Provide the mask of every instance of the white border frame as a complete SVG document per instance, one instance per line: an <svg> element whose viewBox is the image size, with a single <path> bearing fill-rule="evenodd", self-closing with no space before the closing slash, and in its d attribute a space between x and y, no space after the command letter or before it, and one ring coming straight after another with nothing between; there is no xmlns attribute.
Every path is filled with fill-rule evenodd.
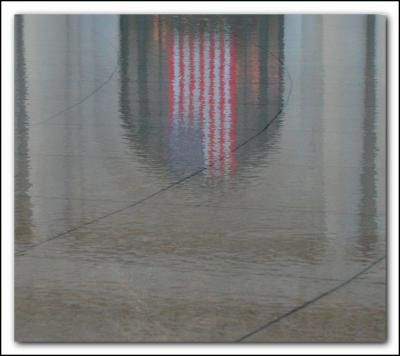
<svg viewBox="0 0 400 356"><path fill-rule="evenodd" d="M116 351L121 354L304 354L398 354L399 350L398 330L399 274L398 253L399 249L398 204L399 120L398 100L399 26L398 9L398 1L371 1L367 2L347 1L311 1L305 2L289 1L253 2L255 1L225 2L217 1L213 2L199 1L170 2L78 1L52 2L36 1L20 2L1 2L2 18L2 171L2 354L112 354ZM390 309L388 329L389 333L388 342L380 344L261 344L257 345L225 344L66 344L19 344L14 342L13 301L13 166L13 16L18 13L178 13L300 13L367 13L382 14L388 16L388 80L388 164L388 200L389 214L388 236L390 248L388 252L389 266L389 277L388 302Z"/></svg>

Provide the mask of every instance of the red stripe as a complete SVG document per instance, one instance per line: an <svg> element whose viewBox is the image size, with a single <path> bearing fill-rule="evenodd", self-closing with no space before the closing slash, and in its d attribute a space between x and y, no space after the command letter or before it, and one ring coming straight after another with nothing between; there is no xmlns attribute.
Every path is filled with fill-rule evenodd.
<svg viewBox="0 0 400 356"><path fill-rule="evenodd" d="M173 117L174 97L174 89L173 85L174 71L174 58L173 54L174 40L174 31L173 28L169 37L169 50L168 54L169 56L168 61L169 69L168 76L168 81L169 89L168 87L169 101L169 109L168 122L169 126L171 126L173 121Z"/></svg>
<svg viewBox="0 0 400 356"><path fill-rule="evenodd" d="M230 150L232 154L230 155L231 159L231 163L230 165L232 168L232 173L234 173L236 166L236 162L235 157L233 153L235 144L235 127L236 115L235 108L236 96L235 98L236 90L236 77L235 79L236 71L235 43L232 31L230 34L230 52L231 56L230 67L230 77L229 75L230 81L230 107L231 117L230 134L229 132L230 140Z"/></svg>
<svg viewBox="0 0 400 356"><path fill-rule="evenodd" d="M193 55L194 49L194 45L193 41L192 32L190 32L189 35L189 120L191 125L193 121L193 102L194 82Z"/></svg>
<svg viewBox="0 0 400 356"><path fill-rule="evenodd" d="M179 36L179 85L180 89L179 98L179 116L181 120L183 117L183 112L184 108L183 107L184 95L183 91L184 87L183 76L184 78L184 64L183 47L183 43L184 39L182 33L184 31L180 31Z"/></svg>
<svg viewBox="0 0 400 356"><path fill-rule="evenodd" d="M224 44L224 31L220 31L220 81L219 79L220 84L220 124L221 122L220 129L220 159L221 161L220 166L220 170L219 168L220 173L224 173L224 159L225 161L224 152L224 134L225 130L224 119L224 69L225 65L224 58L225 51Z"/></svg>
<svg viewBox="0 0 400 356"><path fill-rule="evenodd" d="M200 73L199 94L199 111L200 121L201 127L203 127L204 113L204 60L204 33L203 30L200 34L199 55L199 66Z"/></svg>
<svg viewBox="0 0 400 356"><path fill-rule="evenodd" d="M209 146L210 174L213 175L214 171L214 132L215 128L214 119L214 64L215 47L214 38L214 34L215 33L211 32L210 37L210 53L209 51L210 58L208 59L210 63L210 87L209 92L210 114L210 126L209 124L210 130L209 135L210 139Z"/></svg>

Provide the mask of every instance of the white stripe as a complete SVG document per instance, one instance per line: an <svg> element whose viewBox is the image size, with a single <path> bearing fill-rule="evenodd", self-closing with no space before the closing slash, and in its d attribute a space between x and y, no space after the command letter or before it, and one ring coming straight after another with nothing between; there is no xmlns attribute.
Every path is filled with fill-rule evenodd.
<svg viewBox="0 0 400 356"><path fill-rule="evenodd" d="M209 96L210 74L210 65L209 61L210 61L209 55L210 43L209 41L210 35L207 31L204 34L204 92L203 96L204 100L204 124L203 128L204 140L203 152L204 156L205 166L208 167L210 163L209 160L209 127L210 123L209 112L209 104L210 100Z"/></svg>
<svg viewBox="0 0 400 356"><path fill-rule="evenodd" d="M215 49L214 54L214 116L214 127L212 128L214 135L214 161L215 171L218 176L219 173L219 167L221 159L220 144L220 133L221 129L220 110L220 65L221 67L220 58L220 42L219 33L215 31L214 36Z"/></svg>
<svg viewBox="0 0 400 356"><path fill-rule="evenodd" d="M230 140L231 120L231 109L230 102L233 98L230 98L230 66L231 62L230 47L230 41L231 41L229 29L227 26L224 29L225 33L224 34L224 82L224 122L225 126L224 139L224 147L225 163L226 171L230 171L231 155L232 154L230 150L231 144Z"/></svg>

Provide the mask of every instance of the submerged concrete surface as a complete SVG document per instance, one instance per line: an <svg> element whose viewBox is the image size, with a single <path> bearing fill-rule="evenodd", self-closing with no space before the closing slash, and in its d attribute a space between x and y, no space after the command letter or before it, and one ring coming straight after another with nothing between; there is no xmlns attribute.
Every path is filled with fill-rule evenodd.
<svg viewBox="0 0 400 356"><path fill-rule="evenodd" d="M15 18L15 339L20 342L232 342L383 342L386 338L386 216L385 177L386 169L385 18L377 16L69 16L27 16Z"/></svg>

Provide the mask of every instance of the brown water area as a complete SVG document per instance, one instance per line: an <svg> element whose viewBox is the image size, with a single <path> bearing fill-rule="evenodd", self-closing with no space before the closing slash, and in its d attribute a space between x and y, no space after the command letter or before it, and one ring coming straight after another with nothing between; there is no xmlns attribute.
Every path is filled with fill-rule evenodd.
<svg viewBox="0 0 400 356"><path fill-rule="evenodd" d="M386 18L372 15L165 16L99 15L19 15L15 17L15 339L19 342L384 342L386 338Z"/></svg>

